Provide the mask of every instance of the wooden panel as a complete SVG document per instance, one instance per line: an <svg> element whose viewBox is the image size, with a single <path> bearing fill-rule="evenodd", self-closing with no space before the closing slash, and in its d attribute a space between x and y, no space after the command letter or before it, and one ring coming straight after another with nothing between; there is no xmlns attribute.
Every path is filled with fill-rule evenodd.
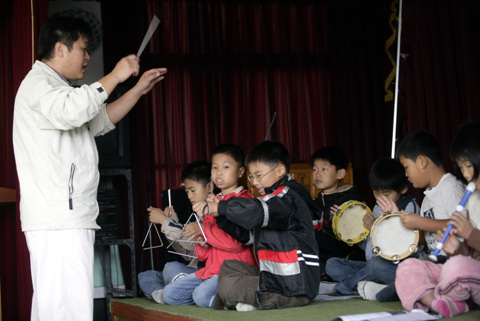
<svg viewBox="0 0 480 321"><path fill-rule="evenodd" d="M313 183L312 171L312 167L308 164L304 163L296 163L290 165L290 173L295 180L301 184L310 192L311 196L315 199L318 195L320 191L316 189L315 185ZM353 170L352 165L350 162L348 165L347 172L345 177L340 184L340 186L348 184L350 185L354 185L353 180ZM248 180L246 181L248 188L253 192L251 193L256 197L260 196L256 190ZM248 170L246 176L244 177L248 176Z"/></svg>
<svg viewBox="0 0 480 321"><path fill-rule="evenodd" d="M13 189L6 188L0 187L0 203L9 203L16 202L16 191ZM2 320L1 298L1 283L0 286L0 321Z"/></svg>
<svg viewBox="0 0 480 321"><path fill-rule="evenodd" d="M0 203L15 202L16 202L16 191L13 189L6 188L0 187Z"/></svg>
<svg viewBox="0 0 480 321"><path fill-rule="evenodd" d="M185 321L200 320L198 319L192 318L163 312L145 308L117 301L111 301L110 309L111 311L112 320L116 321L117 317L126 319L132 321L149 321L154 320L177 321Z"/></svg>
<svg viewBox="0 0 480 321"><path fill-rule="evenodd" d="M312 196L313 197L314 197L315 189L313 182L312 173L312 167L308 164L291 164L290 169L290 173L292 176L292 178L302 185L309 191Z"/></svg>

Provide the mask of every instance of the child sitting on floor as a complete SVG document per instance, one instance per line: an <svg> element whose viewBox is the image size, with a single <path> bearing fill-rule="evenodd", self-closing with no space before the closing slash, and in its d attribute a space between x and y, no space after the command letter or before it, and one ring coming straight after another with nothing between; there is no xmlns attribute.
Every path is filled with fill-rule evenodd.
<svg viewBox="0 0 480 321"><path fill-rule="evenodd" d="M174 242L171 247L176 251L185 254L189 256L182 256L188 263L188 265L177 261L167 262L164 267L163 271L149 270L139 273L138 278L139 287L146 296L154 300L158 303L164 303L163 298L163 290L166 285L188 274L195 272L198 267L198 260L189 258L194 255L192 243L178 242ZM211 191L210 172L211 164L205 161L195 161L186 166L182 172L181 179L184 185L188 198L192 204L205 201ZM184 226L179 221L173 207L167 207L163 212L160 208L150 207L148 209L150 222L157 224L161 224L161 231L168 239L172 240L177 239ZM189 239L186 237L181 237L180 240Z"/></svg>
<svg viewBox="0 0 480 321"><path fill-rule="evenodd" d="M223 230L219 228L214 217L207 216L203 218L203 230L206 240L202 236L198 236L198 240L208 242L202 245L195 244L199 260L205 261L205 267L166 286L163 291L164 302L171 305L183 305L196 304L200 307L211 307L216 293L220 268L224 260L238 260L248 265L256 265L251 246L244 245ZM253 197L249 191L239 187L239 179L244 175L245 169L243 165L243 153L238 146L230 144L223 144L216 147L213 154L211 174L216 186L221 189L221 194L224 199L252 199ZM193 204L193 209L200 217L205 212L209 211L208 201ZM185 234L195 237L195 232ZM237 231L233 226L232 230ZM243 232L238 235L245 235Z"/></svg>
<svg viewBox="0 0 480 321"><path fill-rule="evenodd" d="M215 196L220 200L226 200L232 197L239 197L254 198L250 190L243 186L239 185L239 181L245 173L244 154L242 150L239 146L228 143L216 145L212 153L211 178L215 185L221 191ZM215 220L217 225L235 239L245 245L253 245L253 235L247 230L234 223L229 221L224 217L217 217ZM185 236L194 238L201 235L198 226L193 225L191 229L185 231ZM238 169L238 172L231 174L232 171Z"/></svg>
<svg viewBox="0 0 480 321"><path fill-rule="evenodd" d="M209 215L214 217L223 216L243 227L253 231L256 256L259 262L259 268L236 260L225 260L220 271L218 288L213 307L217 309L235 308L239 311L246 311L254 309L272 309L306 305L317 295L320 276L318 250L315 240L312 217L321 215L318 207L304 187L292 179L289 174L290 158L287 150L280 142L264 141L251 149L247 156L246 161L250 174L248 178L257 189L261 197L256 199L236 198L221 201L217 199L208 202ZM200 211L200 204L193 207Z"/></svg>
<svg viewBox="0 0 480 321"><path fill-rule="evenodd" d="M318 247L322 274L322 280L328 279L324 271L327 260L332 257L336 257L345 258L354 252L363 258L363 250L356 245L352 247L335 236L332 226L332 220L337 207L348 201L360 201L362 200L358 187L350 185L339 185L347 174L348 159L345 153L340 149L334 146L328 146L318 149L311 157L310 162L313 168L313 172L312 176L314 185L320 192L316 200L323 213L323 225L320 229L317 224L315 230L315 234Z"/></svg>
<svg viewBox="0 0 480 321"><path fill-rule="evenodd" d="M396 287L403 306L408 310L417 309L429 310L440 313L446 319L469 311L469 303L477 308L480 304L480 210L479 204L480 196L478 191L480 188L480 122L464 125L452 142L450 156L455 165L457 173L461 172L464 182L475 182L477 191L471 195L466 207L469 219L456 212L452 214L450 224L454 225L442 249L451 257L443 264L436 264L432 262L413 259L406 260L399 265L397 272ZM438 233L441 238L446 230L445 226ZM462 237L462 242L456 237Z"/></svg>
<svg viewBox="0 0 480 321"><path fill-rule="evenodd" d="M424 256L427 257L429 253L435 250L436 231L441 229L447 225L450 217L464 193L464 185L451 174L446 172L442 163L440 143L432 134L424 131L417 131L406 136L397 147L397 157L405 169L405 174L415 188L426 188L419 215L408 212L402 212L401 221L404 227L423 231L426 243ZM374 299L379 291L383 290L383 286L373 281L361 281L357 286L361 295L368 299ZM378 198L377 202L383 210L394 211L399 211L398 206L386 198ZM443 251L439 257L439 262L444 262L446 257Z"/></svg>
<svg viewBox="0 0 480 321"><path fill-rule="evenodd" d="M462 183L451 174L446 172L442 164L441 151L440 145L437 139L430 133L423 131L418 131L408 135L402 140L397 149L397 157L405 169L405 174L414 187L419 188L427 188L424 192L425 196L422 203L420 212L421 216L414 213L402 212L402 222L405 227L411 229L418 229L423 230L428 252L433 252L435 248L436 231L440 230L448 224L451 214L462 197L465 189ZM383 204L379 198L379 205L385 210L398 211L398 207L390 202L385 198ZM438 260L446 260L445 255Z"/></svg>
<svg viewBox="0 0 480 321"><path fill-rule="evenodd" d="M327 261L326 268L326 273L336 282L335 290L342 294L346 295L357 294L358 291L364 299L377 299L380 301L387 301L398 300L395 290L395 272L398 265L379 256L374 257L370 234L364 242L366 262L362 261L356 261L340 258L331 258ZM398 160L387 158L379 158L372 166L369 176L369 180L370 186L376 199L380 197L386 197L396 204L402 210L418 214L419 207L415 200L413 195L406 195L408 185L408 181L404 173L404 169ZM362 292L363 287L357 289L357 284L361 281L376 281L380 283L382 290L377 293L375 298L364 297L367 293ZM364 225L370 231L375 219L380 217L384 212L377 203L373 209L372 214L367 213L363 219ZM329 288L333 285L321 283L320 288L321 292L323 287Z"/></svg>

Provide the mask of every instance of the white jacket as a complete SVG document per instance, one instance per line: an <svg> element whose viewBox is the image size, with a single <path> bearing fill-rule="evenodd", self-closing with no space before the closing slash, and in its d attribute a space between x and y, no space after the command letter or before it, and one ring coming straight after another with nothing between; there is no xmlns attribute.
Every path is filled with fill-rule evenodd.
<svg viewBox="0 0 480 321"><path fill-rule="evenodd" d="M37 61L20 85L15 101L13 131L13 143L18 176L20 184L20 206L22 231L89 228L98 229L96 222L98 214L97 191L99 178L98 163L98 154L94 137L109 132L115 127L108 117L104 101L109 97L100 83L73 88L55 71L44 63Z"/></svg>

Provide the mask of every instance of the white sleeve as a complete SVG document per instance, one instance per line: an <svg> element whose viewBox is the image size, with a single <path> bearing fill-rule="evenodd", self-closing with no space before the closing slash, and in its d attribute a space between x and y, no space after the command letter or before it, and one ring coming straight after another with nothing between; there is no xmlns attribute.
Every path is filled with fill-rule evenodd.
<svg viewBox="0 0 480 321"><path fill-rule="evenodd" d="M47 81L43 81L33 87L35 103L33 105L37 112L35 120L40 129L50 129L69 130L80 127L95 118L105 107L104 101L109 97L100 83L95 83L91 85L84 85L78 88L63 86L56 86L51 84ZM101 118L102 122L105 123L105 119Z"/></svg>

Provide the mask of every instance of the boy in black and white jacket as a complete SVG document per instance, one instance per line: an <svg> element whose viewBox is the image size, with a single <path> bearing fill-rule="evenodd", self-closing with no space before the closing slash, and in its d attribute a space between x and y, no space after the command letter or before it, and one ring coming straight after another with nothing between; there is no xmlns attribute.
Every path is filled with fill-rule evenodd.
<svg viewBox="0 0 480 321"><path fill-rule="evenodd" d="M317 295L320 278L320 269L317 246L311 217L322 219L320 209L303 186L293 180L289 174L290 159L288 151L280 142L264 141L253 148L246 157L246 163L249 169L249 179L262 196L256 199L233 198L225 201L214 199L208 201L208 212L216 217L223 216L241 226L253 231L255 254L259 264L259 268L233 260L225 261L220 271L218 288L213 307L217 309L234 308L240 311L281 308L306 305ZM200 204L193 209L198 213L202 213L204 205Z"/></svg>

